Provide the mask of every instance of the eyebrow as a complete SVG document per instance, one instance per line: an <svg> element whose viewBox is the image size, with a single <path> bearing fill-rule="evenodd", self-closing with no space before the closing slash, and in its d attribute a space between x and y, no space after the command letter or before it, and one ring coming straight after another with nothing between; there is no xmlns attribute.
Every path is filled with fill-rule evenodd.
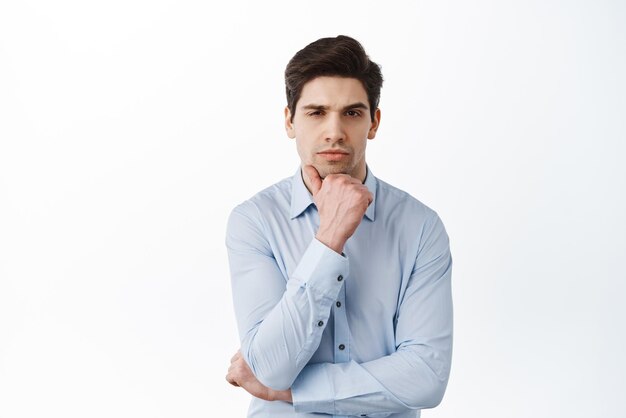
<svg viewBox="0 0 626 418"><path fill-rule="evenodd" d="M367 110L368 109L367 105L361 102L356 102L343 107L342 111L344 111L352 109L363 109ZM313 104L309 104L301 107L304 110L328 110L329 106Z"/></svg>

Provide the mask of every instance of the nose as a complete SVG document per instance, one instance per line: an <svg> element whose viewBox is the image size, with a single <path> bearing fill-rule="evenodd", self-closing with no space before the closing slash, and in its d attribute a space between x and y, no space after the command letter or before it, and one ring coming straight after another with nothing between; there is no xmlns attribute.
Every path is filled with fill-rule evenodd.
<svg viewBox="0 0 626 418"><path fill-rule="evenodd" d="M324 134L326 142L334 143L335 142L340 142L345 140L345 132L341 117L342 116L332 111L326 119Z"/></svg>

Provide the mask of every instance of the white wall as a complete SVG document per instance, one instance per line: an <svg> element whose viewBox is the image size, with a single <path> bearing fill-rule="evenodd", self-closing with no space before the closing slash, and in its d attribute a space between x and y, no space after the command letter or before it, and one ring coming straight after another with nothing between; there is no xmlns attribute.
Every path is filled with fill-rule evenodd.
<svg viewBox="0 0 626 418"><path fill-rule="evenodd" d="M368 163L377 176L408 191L441 214L451 238L454 261L455 347L451 380L443 403L423 417L625 417L626 274L622 264L626 249L626 121L626 3L618 1L438 1L413 3L351 2L233 2L216 6L204 1L8 1L0 3L0 417L195 417L244 415L249 397L223 380L231 356L238 347L223 238L229 209L265 186L292 174L298 163L295 148L283 131L284 86L282 76L287 61L300 48L319 37L346 34L356 37L383 68L382 126L368 150Z"/></svg>

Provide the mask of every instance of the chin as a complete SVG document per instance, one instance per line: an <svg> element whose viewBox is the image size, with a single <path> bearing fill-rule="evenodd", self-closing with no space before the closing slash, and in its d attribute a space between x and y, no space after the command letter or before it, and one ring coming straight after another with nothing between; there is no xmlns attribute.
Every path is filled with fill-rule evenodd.
<svg viewBox="0 0 626 418"><path fill-rule="evenodd" d="M320 174L321 177L324 178L330 174L350 174L349 168L344 165L326 165L326 164L322 166L314 165Z"/></svg>

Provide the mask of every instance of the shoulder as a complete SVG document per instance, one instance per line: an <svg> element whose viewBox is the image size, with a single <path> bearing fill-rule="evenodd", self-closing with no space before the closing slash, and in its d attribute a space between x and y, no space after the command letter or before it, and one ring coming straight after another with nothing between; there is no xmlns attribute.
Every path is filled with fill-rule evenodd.
<svg viewBox="0 0 626 418"><path fill-rule="evenodd" d="M424 248L436 247L440 252L449 247L449 239L444 224L436 211L407 192L378 179L377 193L376 222L381 221L386 228L397 232L397 239L408 244L417 253L423 252Z"/></svg>
<svg viewBox="0 0 626 418"><path fill-rule="evenodd" d="M416 221L428 221L438 217L437 213L432 209L421 201L407 192L384 181L377 177L377 213L379 210L379 202L380 204L380 214L384 216L397 216L408 217Z"/></svg>
<svg viewBox="0 0 626 418"><path fill-rule="evenodd" d="M292 177L288 177L260 191L248 199L235 206L231 212L229 222L231 223L238 219L244 218L255 223L262 223L262 213L288 210L291 201L292 185Z"/></svg>

